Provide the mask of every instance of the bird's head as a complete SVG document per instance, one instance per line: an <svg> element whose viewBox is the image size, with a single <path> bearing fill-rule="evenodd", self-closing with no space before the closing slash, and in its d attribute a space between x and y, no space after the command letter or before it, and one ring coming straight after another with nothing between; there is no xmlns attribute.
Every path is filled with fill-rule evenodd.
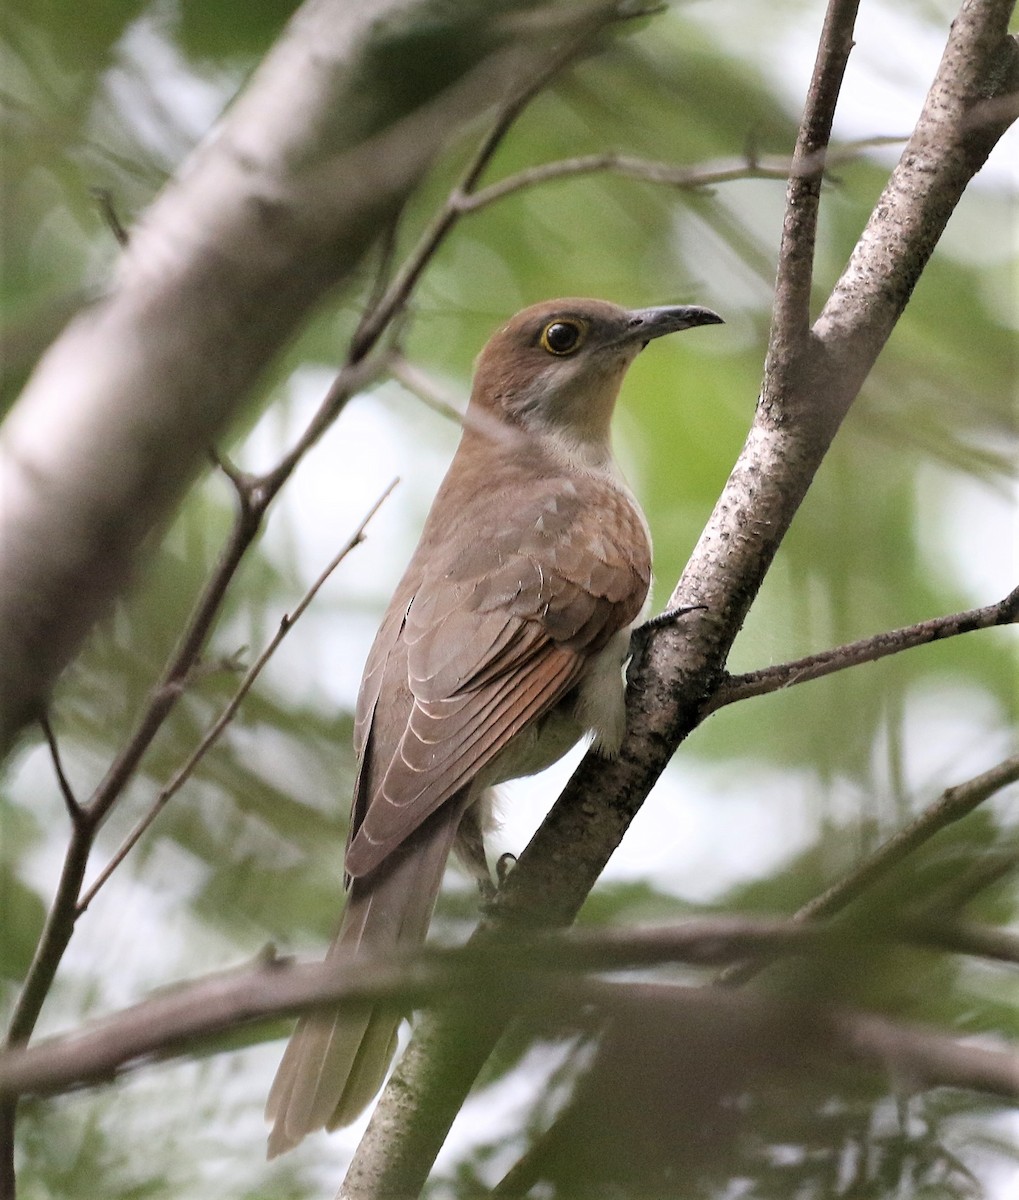
<svg viewBox="0 0 1019 1200"><path fill-rule="evenodd" d="M710 309L694 306L656 307L631 310L600 300L568 298L543 302L520 311L494 334L477 359L470 409L484 422L494 417L535 434L556 433L581 443L607 446L610 420L622 380L634 358L652 339L699 325L722 323L722 318Z"/></svg>

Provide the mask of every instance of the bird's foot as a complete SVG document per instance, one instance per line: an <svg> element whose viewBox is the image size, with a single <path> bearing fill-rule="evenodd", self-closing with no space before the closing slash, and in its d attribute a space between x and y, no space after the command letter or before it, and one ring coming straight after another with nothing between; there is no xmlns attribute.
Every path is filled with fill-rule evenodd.
<svg viewBox="0 0 1019 1200"><path fill-rule="evenodd" d="M635 653L645 647L651 634L656 630L673 625L683 616L695 611L707 611L707 605L679 606L663 611L633 630L631 636L631 653Z"/></svg>

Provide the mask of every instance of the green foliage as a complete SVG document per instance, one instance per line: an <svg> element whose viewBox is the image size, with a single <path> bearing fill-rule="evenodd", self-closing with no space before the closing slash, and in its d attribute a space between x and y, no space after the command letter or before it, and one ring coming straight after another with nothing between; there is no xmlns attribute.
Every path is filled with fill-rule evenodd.
<svg viewBox="0 0 1019 1200"><path fill-rule="evenodd" d="M995 181L971 190L813 486L736 646L729 668L744 671L997 598L1015 549L985 531L1014 524L1016 339L1006 291L1015 263L1004 234L1014 198ZM617 423L619 457L648 514L656 545L655 608L663 608L740 447L758 395L782 202L782 183L752 179L694 194L600 173L543 184L465 217L427 269L400 335L408 356L465 396L472 360L495 324L521 305L557 294L592 294L631 304L697 301L719 309L728 325L655 344L630 373ZM218 744L83 916L45 1014L45 1032L137 1000L154 987L253 958L267 942L319 952L338 918L347 803L353 780L350 700L376 614L400 566L394 553L352 563L312 611L352 634L338 643L308 614ZM583 910L590 925L662 920L700 911L791 913L942 791L1007 754L1018 714L1014 636L992 630L719 711L689 741L655 802L667 841L678 823L689 837L667 875L613 875ZM254 4L109 2L77 8L20 0L3 14L4 258L0 297L7 366L0 401L6 406L62 322L107 281L117 249L89 190L105 187L126 224L141 211L242 83L295 5L282 0ZM717 1140L700 1142L696 1183L678 1151L611 1189L575 1166L575 1150L606 1134L595 1104L580 1113L557 1168L555 1196L967 1197L981 1194L969 1170L1004 1158L993 1109L951 1093L899 1101L875 1072L798 1073L777 1081L756 1078ZM343 1151L321 1138L271 1168L262 1165L261 1108L279 1047L252 1046L237 1054L148 1070L114 1087L25 1105L18 1125L24 1197L300 1197L329 1193ZM525 112L487 170L486 183L554 159L611 151L685 165L790 151L797 115L740 18L723 34L692 5L643 22L570 72ZM770 972L768 989L829 995L950 1031L1019 1036L1013 979L994 967L927 949L893 951L869 937L891 912L936 907L975 866L1015 844L1015 813L999 803L947 830L844 916L856 949ZM218 484L201 484L141 568L136 585L62 682L51 713L72 787L86 798L133 727L230 528L229 492ZM308 547L330 516L285 499L236 579L202 664L100 839L93 870L107 860L235 690L238 658L248 665L311 582ZM0 804L0 995L9 1010L50 902L68 829L65 810L37 734L10 765ZM454 434L381 391L357 400L318 454L337 493L352 490L360 459L413 464L396 545L411 545ZM246 467L262 409L293 407L341 357L379 264L369 262L357 284L316 315L240 424L233 452ZM888 173L875 151L841 166L824 199L815 310L839 274ZM468 1196L566 1110L575 1076L564 1065L514 1128L480 1135L434 1194ZM393 42L393 94L370 102L398 108L423 86L413 69L446 49L439 26ZM396 256L410 248L472 148L457 145L402 217ZM781 861L765 857L729 816L731 804L756 800L785 839ZM1017 918L1014 879L966 898L966 919L1004 925ZM461 939L478 909L474 887L461 883L440 900L438 936ZM816 5L756 6L775 46ZM485 1085L495 1090L527 1055L519 1029L489 1065ZM615 1085L635 1122L651 1107L640 1078ZM736 878L703 864L746 841ZM667 1042L642 1044L640 1060L675 1061ZM356 411L377 441L356 442ZM182 1128L194 1138L182 1163ZM943 33L944 11L925 15Z"/></svg>

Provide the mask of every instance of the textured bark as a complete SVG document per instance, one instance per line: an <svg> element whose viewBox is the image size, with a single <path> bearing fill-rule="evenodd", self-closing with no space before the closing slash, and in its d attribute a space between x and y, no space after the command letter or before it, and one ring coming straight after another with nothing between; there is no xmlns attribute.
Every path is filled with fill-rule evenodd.
<svg viewBox="0 0 1019 1200"><path fill-rule="evenodd" d="M1011 0L964 5L954 21L942 60L918 124L839 282L813 328L807 328L808 279L801 268L812 259L818 189L790 179L773 330L756 417L736 465L669 603L671 607L704 606L653 632L636 650L627 697L628 731L620 755L610 762L589 753L501 889L494 916L475 935L481 945L503 937L507 928L565 924L572 921L653 785L687 734L698 724L723 674L727 655L774 556L842 421L900 315L965 187L1017 114L1019 47L1007 31ZM374 1115L337 1200L417 1196L461 1102L499 1034L499 1021L475 1010L468 1019L436 1013L423 1018ZM800 149L822 151L838 89L833 83L845 62L856 5L847 0L832 0L801 132ZM457 1064L440 1076L436 1062Z"/></svg>

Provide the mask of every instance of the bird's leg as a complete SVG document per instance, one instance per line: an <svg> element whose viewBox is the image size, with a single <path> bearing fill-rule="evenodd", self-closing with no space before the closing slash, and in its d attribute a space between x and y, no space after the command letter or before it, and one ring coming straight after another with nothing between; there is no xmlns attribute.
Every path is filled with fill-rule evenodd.
<svg viewBox="0 0 1019 1200"><path fill-rule="evenodd" d="M487 862L482 831L480 805L476 803L469 805L460 821L454 842L454 850L461 863L476 880L484 906L490 904L494 898L496 890Z"/></svg>
<svg viewBox="0 0 1019 1200"><path fill-rule="evenodd" d="M702 604L697 605L681 606L666 610L650 618L634 632L648 632L673 624L681 617L695 611L707 611L707 606Z"/></svg>
<svg viewBox="0 0 1019 1200"><path fill-rule="evenodd" d="M504 852L499 858L496 863L495 868L497 882L499 887L501 887L510 873L515 868L517 861L517 856L509 852Z"/></svg>

